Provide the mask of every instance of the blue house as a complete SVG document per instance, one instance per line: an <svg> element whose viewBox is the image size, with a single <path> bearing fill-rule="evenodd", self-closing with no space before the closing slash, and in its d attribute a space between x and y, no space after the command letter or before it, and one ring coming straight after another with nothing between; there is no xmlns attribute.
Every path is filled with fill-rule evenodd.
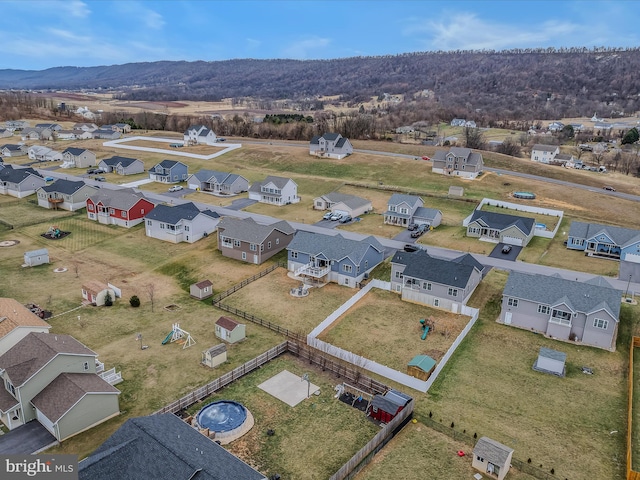
<svg viewBox="0 0 640 480"><path fill-rule="evenodd" d="M375 267L384 260L384 248L375 237L371 236L359 241L345 238L339 234L334 236L302 231L298 231L287 247L288 255L288 270L298 278L306 283L317 285L332 282L355 288L368 274Z"/></svg>
<svg viewBox="0 0 640 480"><path fill-rule="evenodd" d="M166 183L176 183L187 180L188 174L188 166L181 162L173 160L166 160L166 159L152 167L149 171L149 178L155 182Z"/></svg>
<svg viewBox="0 0 640 480"><path fill-rule="evenodd" d="M640 263L640 231L631 229L606 225L573 221L570 227L567 243L567 248L570 249L584 251L592 255L597 256Z"/></svg>

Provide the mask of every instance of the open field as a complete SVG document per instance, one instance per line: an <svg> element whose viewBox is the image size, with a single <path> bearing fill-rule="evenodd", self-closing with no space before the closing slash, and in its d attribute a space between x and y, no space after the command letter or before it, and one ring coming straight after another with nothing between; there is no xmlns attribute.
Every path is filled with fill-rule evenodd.
<svg viewBox="0 0 640 480"><path fill-rule="evenodd" d="M13 202L6 202L0 203L0 220L14 226L14 228L41 222L46 222L55 225L63 219L78 215L78 213L61 210L49 210L37 206L37 201L34 196L22 199L17 199L3 195L1 199L8 200L12 198Z"/></svg>
<svg viewBox="0 0 640 480"><path fill-rule="evenodd" d="M640 320L640 310L623 305L617 353L554 341L532 333L495 323L499 312L500 293L506 280L506 273L492 271L479 287L469 303L481 309L479 321L469 334L430 391L427 401L418 403L416 410L425 415L432 411L433 418L445 424L454 421L457 427L488 436L513 447L519 459L531 458L534 465L541 464L545 471L554 467L557 478L623 478L624 456L624 435L626 418L626 389L625 364L630 333ZM561 378L536 372L531 369L541 345L567 353L567 377ZM584 365L594 368L594 375L583 375L579 369Z"/></svg>
<svg viewBox="0 0 640 480"><path fill-rule="evenodd" d="M439 361L468 322L470 317L454 314L441 310L402 301L398 294L383 291L374 288L344 315L335 322L331 327L320 334L319 339L402 372L406 372L407 364L415 355L426 354ZM435 325L434 331L430 331L425 341L421 340L422 330L419 320L424 318L431 319ZM397 345L403 345L400 350Z"/></svg>

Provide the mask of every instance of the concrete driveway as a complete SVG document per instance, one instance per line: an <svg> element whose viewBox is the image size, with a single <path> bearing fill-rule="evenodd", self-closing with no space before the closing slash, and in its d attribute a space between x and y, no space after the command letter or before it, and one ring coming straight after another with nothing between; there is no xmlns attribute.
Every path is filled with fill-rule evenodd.
<svg viewBox="0 0 640 480"><path fill-rule="evenodd" d="M314 226L324 227L325 228L332 229L340 225L339 221L324 220L320 220L320 221L314 224Z"/></svg>
<svg viewBox="0 0 640 480"><path fill-rule="evenodd" d="M406 243L415 243L420 237L416 238L412 238L411 235L412 232L406 229L403 229L400 233L396 235L393 239L394 240ZM425 235L426 233L425 231L425 234L421 235L421 237Z"/></svg>
<svg viewBox="0 0 640 480"><path fill-rule="evenodd" d="M508 254L502 253L502 249L506 244L502 243L498 243L489 255L489 257L500 258L504 260L515 261L517 258L523 247L519 246L511 245L511 250Z"/></svg>
<svg viewBox="0 0 640 480"><path fill-rule="evenodd" d="M245 208L258 202L256 200L245 198L241 198L235 200L228 206L226 208L237 211Z"/></svg>
<svg viewBox="0 0 640 480"><path fill-rule="evenodd" d="M1 436L0 437L0 455L17 454L35 454L52 445L58 443L54 436L49 432L37 421L33 420Z"/></svg>

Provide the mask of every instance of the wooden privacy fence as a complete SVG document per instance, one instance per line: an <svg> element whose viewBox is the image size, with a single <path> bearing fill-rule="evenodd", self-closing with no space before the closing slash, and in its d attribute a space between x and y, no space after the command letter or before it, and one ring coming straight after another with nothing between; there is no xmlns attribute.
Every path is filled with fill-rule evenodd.
<svg viewBox="0 0 640 480"><path fill-rule="evenodd" d="M640 337L633 336L631 344L629 355L628 391L628 404L627 439L626 464L626 480L640 480L640 472L635 471L633 468L632 458L633 410L633 399L634 391L633 387L634 379L634 349L640 345Z"/></svg>
<svg viewBox="0 0 640 480"><path fill-rule="evenodd" d="M227 290L214 296L212 299L212 303L214 306L222 300L237 291L256 280L257 280L263 277L274 270L280 267L286 267L286 263L278 262L263 270L253 276L246 279Z"/></svg>

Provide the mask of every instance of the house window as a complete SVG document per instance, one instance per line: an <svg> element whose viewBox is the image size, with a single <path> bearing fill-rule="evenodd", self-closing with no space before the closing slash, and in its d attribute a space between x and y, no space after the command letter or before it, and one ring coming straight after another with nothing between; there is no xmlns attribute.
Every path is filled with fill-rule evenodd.
<svg viewBox="0 0 640 480"><path fill-rule="evenodd" d="M571 324L571 313L569 312L557 310L554 309L552 313L552 318L549 320L553 323L556 323L561 325L570 326Z"/></svg>
<svg viewBox="0 0 640 480"><path fill-rule="evenodd" d="M16 392L15 393L15 388L12 384L12 383L7 380L6 383L6 389L10 392L15 396Z"/></svg>
<svg viewBox="0 0 640 480"><path fill-rule="evenodd" d="M484 462L484 458L483 458L479 456L476 457L477 461L482 462Z"/></svg>
<svg viewBox="0 0 640 480"><path fill-rule="evenodd" d="M241 246L241 242L239 240L235 239L234 238L233 245L234 243L234 247L239 247Z"/></svg>
<svg viewBox="0 0 640 480"><path fill-rule="evenodd" d="M403 275L400 271L396 271L395 274L395 278L400 279L404 278L403 277Z"/></svg>
<svg viewBox="0 0 640 480"><path fill-rule="evenodd" d="M389 210L390 212L394 212L396 211L396 207L394 206L389 206Z"/></svg>
<svg viewBox="0 0 640 480"><path fill-rule="evenodd" d="M257 251L257 247L256 245L252 243L251 245L250 243L250 250L253 251Z"/></svg>
<svg viewBox="0 0 640 480"><path fill-rule="evenodd" d="M595 318L593 326L596 328L598 328L606 330L608 327L608 322L607 320Z"/></svg>
<svg viewBox="0 0 640 480"><path fill-rule="evenodd" d="M152 225L152 221L151 220L147 220L147 225L150 226Z"/></svg>
<svg viewBox="0 0 640 480"><path fill-rule="evenodd" d="M185 227L184 227L186 232L188 232L190 228L189 226L185 225Z"/></svg>
<svg viewBox="0 0 640 480"><path fill-rule="evenodd" d="M401 285L396 285L396 291L399 292L401 291Z"/></svg>
<svg viewBox="0 0 640 480"><path fill-rule="evenodd" d="M90 203L87 207L88 210L92 212L94 211L94 206L91 204Z"/></svg>
<svg viewBox="0 0 640 480"><path fill-rule="evenodd" d="M348 273L352 273L353 268L352 267L352 266L347 264L343 264L342 268L344 272Z"/></svg>
<svg viewBox="0 0 640 480"><path fill-rule="evenodd" d="M161 229L165 229L165 225L164 223L160 223L160 227Z"/></svg>
<svg viewBox="0 0 640 480"><path fill-rule="evenodd" d="M298 252L292 251L290 253L290 257L293 259L297 259L298 257Z"/></svg>
<svg viewBox="0 0 640 480"><path fill-rule="evenodd" d="M538 305L538 313L542 314L547 315L550 313L550 307L546 305Z"/></svg>
<svg viewBox="0 0 640 480"><path fill-rule="evenodd" d="M271 249L272 243L270 240L267 245L267 248L270 249Z"/></svg>
<svg viewBox="0 0 640 480"><path fill-rule="evenodd" d="M508 300L508 306L514 307L518 307L518 299L510 298Z"/></svg>
<svg viewBox="0 0 640 480"><path fill-rule="evenodd" d="M83 367L84 371L88 371L89 369L89 362L84 362Z"/></svg>
<svg viewBox="0 0 640 480"><path fill-rule="evenodd" d="M455 297L457 296L458 290L459 289L449 288L448 291L448 295Z"/></svg>
<svg viewBox="0 0 640 480"><path fill-rule="evenodd" d="M114 215L115 211L115 209L114 208L110 208L109 210L109 214L112 215Z"/></svg>
<svg viewBox="0 0 640 480"><path fill-rule="evenodd" d="M434 306L437 307L439 306L439 299L435 298L437 299L434 299Z"/></svg>
<svg viewBox="0 0 640 480"><path fill-rule="evenodd" d="M127 214L126 211L122 211L121 214L122 218L127 218Z"/></svg>
<svg viewBox="0 0 640 480"><path fill-rule="evenodd" d="M242 254L242 260L246 260L246 252L243 251Z"/></svg>
<svg viewBox="0 0 640 480"><path fill-rule="evenodd" d="M260 247L260 251L263 252L264 252L264 244L261 244Z"/></svg>
<svg viewBox="0 0 640 480"><path fill-rule="evenodd" d="M426 290L430 291L432 288L432 284L428 282L423 282L423 289Z"/></svg>

